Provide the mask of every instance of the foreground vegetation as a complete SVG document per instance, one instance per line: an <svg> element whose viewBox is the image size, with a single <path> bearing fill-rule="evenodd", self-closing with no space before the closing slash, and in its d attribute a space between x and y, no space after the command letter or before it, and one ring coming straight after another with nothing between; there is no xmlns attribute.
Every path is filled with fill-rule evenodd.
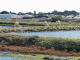
<svg viewBox="0 0 80 60"><path fill-rule="evenodd" d="M70 56L72 57L68 56L60 56L50 55L52 56L49 55L37 54L35 56L28 54L29 55L19 54L5 54L7 55L0 54L0 56L4 56L7 57L7 56L16 58L17 59L30 60L35 60L33 59L40 60L50 60L48 59L43 59L44 57L51 58L56 59L54 60L61 59L67 59L72 60L76 60L80 59L80 57Z"/></svg>
<svg viewBox="0 0 80 60"><path fill-rule="evenodd" d="M5 51L16 53L17 54L8 54L5 56L9 56L17 58L21 58L22 60L22 58L27 59L39 59L37 60L41 59L40 60L46 57L49 58L62 59L64 56L64 58L68 58L77 60L80 59L80 57L77 56L80 56L80 47L79 49L80 45L80 39L72 39L64 38L66 39L62 38L57 38L45 37L31 36L26 36L16 35L4 34L0 34L0 45L1 43L0 48L0 52ZM0 55L0 56L4 56L5 55ZM22 55L24 54L28 54L26 55ZM49 55L46 55L47 53ZM19 54L20 53L21 53L23 54ZM59 56L54 56L57 55ZM45 55L43 55L44 53ZM78 57L75 57L76 56Z"/></svg>
<svg viewBox="0 0 80 60"><path fill-rule="evenodd" d="M75 39L61 38L53 38L49 37L51 38L47 37L43 37L33 36L28 36L14 35L4 34L0 34L0 44L5 45L10 45L23 46L27 46L34 45L40 47L45 47L40 49L42 49L46 48L47 49L60 50L64 51L63 50L70 52L69 51L79 52L80 50L79 46L80 48L80 39ZM35 48L35 47L34 46L34 48Z"/></svg>

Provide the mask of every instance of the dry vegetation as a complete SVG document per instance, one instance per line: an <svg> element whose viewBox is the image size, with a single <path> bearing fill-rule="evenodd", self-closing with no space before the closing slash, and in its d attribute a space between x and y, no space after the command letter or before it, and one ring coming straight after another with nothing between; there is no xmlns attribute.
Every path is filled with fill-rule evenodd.
<svg viewBox="0 0 80 60"><path fill-rule="evenodd" d="M76 52L69 51L71 52L61 51L55 50L57 51L55 51L51 49L45 49L44 47L40 48L42 47L33 46L35 45L23 47L19 46L8 46L2 47L2 45L0 45L0 50L3 51L10 51L16 53L14 52L19 52L23 54L32 54L30 55L37 54L45 54L52 55L65 56L80 56L80 52L76 53ZM41 50L40 51L40 49L41 49Z"/></svg>
<svg viewBox="0 0 80 60"><path fill-rule="evenodd" d="M40 26L36 27L32 26L34 27L18 27L8 28L10 29L6 28L0 28L0 33L4 32L4 33L17 32L37 32L50 31L65 31L76 30L80 30L80 27L78 26L47 26L43 27L45 26ZM21 25L16 25L19 26Z"/></svg>
<svg viewBox="0 0 80 60"><path fill-rule="evenodd" d="M0 22L9 22L7 23L11 22L14 23L15 21L22 22L37 22L38 19L33 19L35 18L31 19L0 19Z"/></svg>

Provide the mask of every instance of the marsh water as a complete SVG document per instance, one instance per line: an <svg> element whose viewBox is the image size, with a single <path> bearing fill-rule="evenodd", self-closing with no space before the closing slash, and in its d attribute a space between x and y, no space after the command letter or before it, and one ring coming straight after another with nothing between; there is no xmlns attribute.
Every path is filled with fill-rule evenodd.
<svg viewBox="0 0 80 60"><path fill-rule="evenodd" d="M23 59L18 59L11 57L4 56L0 56L0 60L21 60Z"/></svg>
<svg viewBox="0 0 80 60"><path fill-rule="evenodd" d="M63 38L67 38L76 39L80 39L80 31L54 31L56 32L52 31L54 32L31 32L19 33L9 33L12 34L21 35L32 36L36 36L34 35L41 37L52 37ZM13 26L0 26L0 28L11 28L15 26Z"/></svg>
<svg viewBox="0 0 80 60"><path fill-rule="evenodd" d="M32 36L36 36L34 35L41 37L51 37L64 38L76 39L80 39L80 31L57 31L55 32L30 32L18 33L11 33L9 34L20 35Z"/></svg>
<svg viewBox="0 0 80 60"><path fill-rule="evenodd" d="M14 26L12 26L0 26L0 28L10 28Z"/></svg>
<svg viewBox="0 0 80 60"><path fill-rule="evenodd" d="M14 54L10 52L1 52L0 55L0 60L21 60L23 59L19 59L12 57L6 56L6 54Z"/></svg>
<svg viewBox="0 0 80 60"><path fill-rule="evenodd" d="M58 59L62 59L60 60L66 59L64 60L68 59L71 60L69 59L73 60L75 58L71 56L72 57L67 56L63 56L61 57L54 55L51 56L47 55L45 55L41 54L43 55L39 54L35 55L37 56L27 55L26 56L22 54L19 54L15 56L15 54L11 52L1 52L0 55L0 60L48 60L50 59L43 59L42 56L45 56L43 57L48 56L51 58ZM9 56L6 54L11 54ZM10 56L11 56L11 57L10 58ZM39 58L37 58L37 57L38 57ZM40 57L41 57L41 58L40 59ZM35 59L35 58L36 58L36 59Z"/></svg>

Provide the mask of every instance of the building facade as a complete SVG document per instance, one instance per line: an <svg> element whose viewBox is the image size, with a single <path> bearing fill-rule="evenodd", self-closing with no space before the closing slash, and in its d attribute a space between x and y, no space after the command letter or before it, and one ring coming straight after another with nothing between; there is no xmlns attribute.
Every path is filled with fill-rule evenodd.
<svg viewBox="0 0 80 60"><path fill-rule="evenodd" d="M0 19L32 19L32 15L22 15L10 14L0 14Z"/></svg>
<svg viewBox="0 0 80 60"><path fill-rule="evenodd" d="M24 16L22 15L10 14L0 14L0 19L23 19Z"/></svg>

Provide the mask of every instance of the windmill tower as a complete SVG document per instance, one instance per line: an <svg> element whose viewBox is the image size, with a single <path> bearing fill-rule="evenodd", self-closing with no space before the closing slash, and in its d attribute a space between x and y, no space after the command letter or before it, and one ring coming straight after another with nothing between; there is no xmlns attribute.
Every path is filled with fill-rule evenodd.
<svg viewBox="0 0 80 60"><path fill-rule="evenodd" d="M8 13L11 14L11 11Z"/></svg>
<svg viewBox="0 0 80 60"><path fill-rule="evenodd" d="M79 12L79 16L80 18L80 14Z"/></svg>
<svg viewBox="0 0 80 60"><path fill-rule="evenodd" d="M34 11L34 15L36 18L36 11Z"/></svg>

